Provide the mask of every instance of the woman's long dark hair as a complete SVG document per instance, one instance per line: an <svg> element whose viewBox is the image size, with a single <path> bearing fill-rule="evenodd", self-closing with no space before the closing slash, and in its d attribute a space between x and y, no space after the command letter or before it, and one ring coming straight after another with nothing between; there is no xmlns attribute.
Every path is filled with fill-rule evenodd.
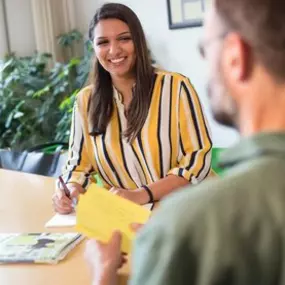
<svg viewBox="0 0 285 285"><path fill-rule="evenodd" d="M133 90L133 95L132 100L126 114L128 124L127 129L124 134L129 141L132 141L138 134L142 128L147 117L152 95L152 84L154 72L148 50L145 36L140 22L137 16L131 9L124 5L115 3L104 4L99 10L98 9L91 22L89 28L89 38L93 43L94 37L94 29L100 20L109 19L117 19L122 21L127 24L130 30L135 49L136 57L136 62L134 68L135 80L136 84ZM111 118L113 110L113 87L110 74L103 68L99 61L95 59L92 79L94 87L92 93L89 104L88 115L90 135L96 135L104 133Z"/></svg>

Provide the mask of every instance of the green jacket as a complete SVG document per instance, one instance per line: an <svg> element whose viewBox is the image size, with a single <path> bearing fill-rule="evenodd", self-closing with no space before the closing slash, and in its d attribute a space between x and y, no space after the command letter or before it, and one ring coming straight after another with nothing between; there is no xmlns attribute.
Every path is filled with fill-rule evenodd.
<svg viewBox="0 0 285 285"><path fill-rule="evenodd" d="M182 284L201 285L269 285L285 284L285 133L260 134L254 137L244 140L226 153L223 162L224 167L229 168L225 177L221 179L211 179L196 186L188 186L164 201L148 223L141 232L135 244L133 257L131 285L178 285Z"/></svg>

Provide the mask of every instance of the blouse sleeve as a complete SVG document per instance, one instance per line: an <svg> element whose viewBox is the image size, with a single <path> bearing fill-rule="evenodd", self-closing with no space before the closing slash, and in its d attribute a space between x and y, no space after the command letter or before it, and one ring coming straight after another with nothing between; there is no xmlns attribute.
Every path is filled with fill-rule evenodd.
<svg viewBox="0 0 285 285"><path fill-rule="evenodd" d="M199 98L189 79L185 78L181 81L181 85L179 97L179 123L180 145L180 153L177 166L169 171L168 175L171 174L183 177L191 183L196 184L206 178L210 171L211 167L211 155L212 143L210 131L205 117L202 108Z"/></svg>
<svg viewBox="0 0 285 285"><path fill-rule="evenodd" d="M78 94L73 110L71 128L69 144L69 148L68 157L66 164L63 170L63 178L66 183L76 183L80 184L83 188L87 187L90 181L89 177L91 173L94 170L89 158L85 142L85 137L89 133L85 130L84 132L84 124L83 124L85 116L81 113L85 110L85 108L81 108L79 102L82 101L82 97L85 95L83 91ZM86 110L87 113L87 107Z"/></svg>

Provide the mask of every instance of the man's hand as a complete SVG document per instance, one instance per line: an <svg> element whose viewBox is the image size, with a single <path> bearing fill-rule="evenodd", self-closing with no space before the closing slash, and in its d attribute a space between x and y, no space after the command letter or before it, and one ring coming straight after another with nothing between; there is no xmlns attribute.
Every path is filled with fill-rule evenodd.
<svg viewBox="0 0 285 285"><path fill-rule="evenodd" d="M142 224L134 223L130 225L130 229L131 228L133 232L137 233L144 225Z"/></svg>
<svg viewBox="0 0 285 285"><path fill-rule="evenodd" d="M86 245L85 256L89 263L92 271L93 281L92 285L113 285L118 282L117 271L126 261L126 257L121 253L121 241L122 237L120 232L114 232L108 244L93 240L89 240Z"/></svg>

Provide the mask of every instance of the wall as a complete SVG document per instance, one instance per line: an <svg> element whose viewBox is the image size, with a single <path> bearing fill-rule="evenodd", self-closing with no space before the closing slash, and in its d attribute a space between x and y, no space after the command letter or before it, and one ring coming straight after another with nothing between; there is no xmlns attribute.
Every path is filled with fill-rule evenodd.
<svg viewBox="0 0 285 285"><path fill-rule="evenodd" d="M0 0L0 59L3 58L3 57L7 51L7 44L5 28L4 23L3 6L3 0Z"/></svg>
<svg viewBox="0 0 285 285"><path fill-rule="evenodd" d="M74 0L74 4L76 13L75 13L77 25L79 29L83 34L87 35L88 30L89 22L92 18L98 6L98 0ZM140 1L144 1L142 0L137 0ZM110 1L108 2L112 2L114 1Z"/></svg>
<svg viewBox="0 0 285 285"><path fill-rule="evenodd" d="M112 0L112 2L116 2L125 4L132 8L141 20L143 26L152 52L156 61L165 69L178 72L187 75L191 80L197 90L205 109L206 114L209 119L215 146L227 147L237 141L238 137L237 133L230 129L218 125L213 119L210 111L205 89L206 73L207 69L206 64L200 57L197 50L197 46L202 33L202 28L192 28L176 30L168 30L168 23L166 0ZM81 11L78 18L81 31L87 32L88 22L91 18L96 8L103 3L111 1L98 0L76 0L78 7L77 12L81 6L85 12Z"/></svg>
<svg viewBox="0 0 285 285"><path fill-rule="evenodd" d="M7 18L11 51L16 52L18 55L23 56L31 55L31 54L35 49L35 43L33 23L32 13L30 0L6 0ZM0 22L0 41L3 39L1 30L3 29L2 22L2 16ZM0 56L3 56L0 49Z"/></svg>

